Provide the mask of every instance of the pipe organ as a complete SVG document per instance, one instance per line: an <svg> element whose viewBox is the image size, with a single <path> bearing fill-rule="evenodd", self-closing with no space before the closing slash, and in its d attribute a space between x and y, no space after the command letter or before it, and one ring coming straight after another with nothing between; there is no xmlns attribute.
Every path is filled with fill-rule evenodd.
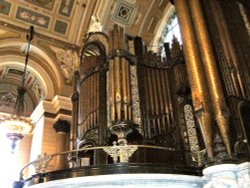
<svg viewBox="0 0 250 188"><path fill-rule="evenodd" d="M99 146L112 145L112 142L116 141L118 145L125 146L128 144L142 144L150 146L164 147L166 150L159 150L152 148L146 148L138 149L131 158L129 162L158 163L172 164L179 165L183 164L196 165L201 165L207 155L208 161L212 161L218 152L214 150L213 141L214 134L210 131L215 128L213 126L211 106L209 103L210 99L207 90L206 79L199 77L202 73L196 74L196 70L189 68L187 70L182 49L175 37L171 47L164 43L167 59L163 59L155 53L148 51L141 38L137 37L127 36L122 28L115 25L113 29L107 35L101 32L89 33L84 40L84 45L81 51L81 60L79 68L75 75L74 87L73 116L71 134L72 149L81 148L92 146ZM107 164L111 162L109 156L102 151L95 151L88 155L95 164ZM193 63L194 68L201 70L202 66ZM230 150L227 142L222 151ZM227 132L221 137L225 140L229 138ZM187 51L192 59L193 58L192 51ZM77 142L73 143L76 137ZM84 156L84 153L78 156ZM202 134L203 139L200 139Z"/></svg>

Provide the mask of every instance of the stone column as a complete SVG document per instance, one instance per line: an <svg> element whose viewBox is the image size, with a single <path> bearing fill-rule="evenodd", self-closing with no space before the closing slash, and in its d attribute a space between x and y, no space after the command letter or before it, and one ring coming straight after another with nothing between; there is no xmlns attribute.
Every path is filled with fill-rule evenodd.
<svg viewBox="0 0 250 188"><path fill-rule="evenodd" d="M53 127L54 123L59 119L63 119L69 121L71 120L71 111L72 107L70 98L61 96L55 96L52 101L47 101L45 100L41 101L34 111L31 116L32 120L35 122L35 126L32 134L33 134L31 149L30 154L30 161L36 160L39 155L46 153L49 155L53 154L57 152L57 147L56 147L58 140L58 136ZM51 171L56 170L56 157L49 164L46 171ZM35 173L32 169L30 173Z"/></svg>
<svg viewBox="0 0 250 188"><path fill-rule="evenodd" d="M188 1L184 0L175 0L174 2L176 9L178 19L180 24L180 28L182 36L183 42L183 47L187 69L188 77L192 93L192 96L195 113L199 122L201 128L202 134L206 149L209 161L213 161L214 159L213 147L212 136L212 121L211 116L210 103L208 94L208 90L206 86L206 82L204 78L203 68L201 64L201 60L198 47L197 45L197 41L195 37L193 25L190 14L189 6L188 5Z"/></svg>
<svg viewBox="0 0 250 188"><path fill-rule="evenodd" d="M189 2L191 15L192 16L195 32L197 36L197 41L199 45L199 48L206 78L209 90L210 97L212 104L212 109L214 113L215 119L226 148L227 152L229 158L232 158L231 146L230 142L229 133L229 111L226 105L224 95L219 77L218 71L216 68L216 63L214 54L212 48L211 42L208 31L202 11L200 0L191 0L187 2Z"/></svg>

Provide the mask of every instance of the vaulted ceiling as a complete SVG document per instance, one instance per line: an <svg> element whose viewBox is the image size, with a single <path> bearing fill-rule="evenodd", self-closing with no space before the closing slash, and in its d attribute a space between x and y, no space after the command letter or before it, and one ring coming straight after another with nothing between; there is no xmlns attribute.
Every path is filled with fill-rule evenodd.
<svg viewBox="0 0 250 188"><path fill-rule="evenodd" d="M71 96L72 75L79 62L78 54L82 43L82 39L91 26L94 18L98 18L104 32L108 32L112 28L115 23L125 28L126 33L133 36L141 36L147 44L156 43L163 29L166 19L167 11L173 7L168 0L0 0L0 88L4 88L0 93L0 101L6 100L8 97L12 97L11 101L15 101L16 93L16 89L20 83L23 71L24 61L23 47L26 43L26 36L27 30L32 24L35 28L35 35L30 52L30 60L28 66L28 75L26 81L26 86L28 89L26 100L28 114L36 106L41 98L50 100L56 95Z"/></svg>

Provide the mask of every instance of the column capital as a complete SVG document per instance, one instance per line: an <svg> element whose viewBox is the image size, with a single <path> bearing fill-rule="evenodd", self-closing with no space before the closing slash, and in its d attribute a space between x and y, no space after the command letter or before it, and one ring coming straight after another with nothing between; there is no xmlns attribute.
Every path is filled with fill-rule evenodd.
<svg viewBox="0 0 250 188"><path fill-rule="evenodd" d="M69 121L64 120L60 119L59 119L54 123L53 127L57 133L68 133L70 130L70 126L71 126Z"/></svg>

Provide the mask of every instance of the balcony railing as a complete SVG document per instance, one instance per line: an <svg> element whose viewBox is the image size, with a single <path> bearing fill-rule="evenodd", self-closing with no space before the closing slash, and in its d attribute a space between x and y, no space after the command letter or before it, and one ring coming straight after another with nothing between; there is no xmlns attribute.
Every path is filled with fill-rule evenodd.
<svg viewBox="0 0 250 188"><path fill-rule="evenodd" d="M175 148L169 148L157 146L149 145L127 145L126 143L122 145L118 145L115 141L112 146L102 146L83 148L76 150L67 151L53 154L50 154L44 153L40 155L39 154L37 159L25 165L20 171L20 177L19 181L23 181L24 180L24 176L23 174L24 170L33 165L34 169L35 169L35 173L45 173L50 162L56 157L60 156L64 156L66 155L68 159L73 159L75 164L74 167L80 167L80 161L79 163L80 158L78 154L83 151L91 151L102 150L106 152L110 157L112 157L114 163L128 163L130 158L133 154L134 152L140 148L145 148L156 149L165 150L169 151L182 152L182 151Z"/></svg>

